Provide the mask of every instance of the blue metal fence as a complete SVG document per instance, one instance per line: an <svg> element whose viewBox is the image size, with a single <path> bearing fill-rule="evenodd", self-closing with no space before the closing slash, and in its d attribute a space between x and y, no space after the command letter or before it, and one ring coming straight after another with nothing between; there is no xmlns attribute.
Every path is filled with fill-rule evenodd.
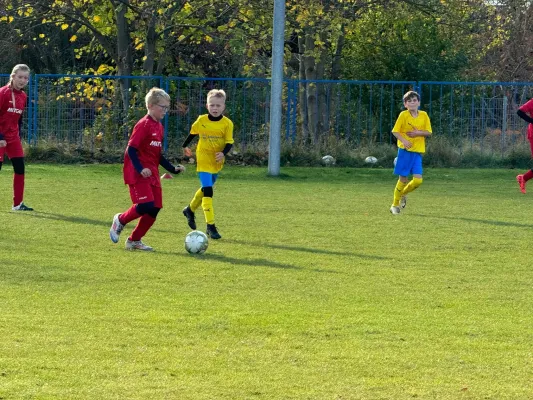
<svg viewBox="0 0 533 400"><path fill-rule="evenodd" d="M376 81L330 81L284 80L283 142L288 145L299 143L317 145L333 140L353 147L392 142L391 128L403 107L402 96L408 90L416 89L422 96L422 108L428 112L432 121L434 134L446 136L461 150L477 148L482 151L502 154L514 146L522 146L525 140L526 124L515 114L518 106L533 97L533 84L527 83ZM29 99L27 111L24 115L22 136L30 145L47 144L74 146L93 151L97 148L123 149L135 122L145 114L144 95L153 86L164 88L172 96L171 108L165 120L165 150L172 152L181 152L181 144L199 114L205 113L206 93L213 88L223 88L228 94L226 115L234 121L236 145L242 150L251 147L264 149L268 148L270 93L270 80L261 78L203 78L124 76L61 75L38 74L33 76L27 90ZM10 75L0 75L0 84L6 84Z"/></svg>
<svg viewBox="0 0 533 400"><path fill-rule="evenodd" d="M429 113L434 131L449 138L454 139L456 146L462 149L475 149L492 153L504 153L514 146L524 144L527 124L516 114L518 107L533 97L533 83L505 82L419 82L418 89L421 94L423 107Z"/></svg>

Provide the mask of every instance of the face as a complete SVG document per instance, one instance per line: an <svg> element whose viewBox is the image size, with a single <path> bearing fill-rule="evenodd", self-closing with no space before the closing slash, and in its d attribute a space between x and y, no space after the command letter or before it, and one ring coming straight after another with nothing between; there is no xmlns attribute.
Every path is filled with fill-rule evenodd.
<svg viewBox="0 0 533 400"><path fill-rule="evenodd" d="M153 104L148 107L148 110L151 117L158 121L159 121L163 120L168 111L170 107L170 103L169 101L164 99L160 99L156 104Z"/></svg>
<svg viewBox="0 0 533 400"><path fill-rule="evenodd" d="M17 71L12 77L12 84L15 89L20 90L21 90L27 85L29 81L29 77L30 73L27 71Z"/></svg>
<svg viewBox="0 0 533 400"><path fill-rule="evenodd" d="M404 101L404 103L405 107L410 111L414 111L418 110L420 103L420 102L417 97L412 97Z"/></svg>
<svg viewBox="0 0 533 400"><path fill-rule="evenodd" d="M216 97L210 97L207 103L207 107L209 114L215 117L221 116L225 109L225 103L224 99Z"/></svg>

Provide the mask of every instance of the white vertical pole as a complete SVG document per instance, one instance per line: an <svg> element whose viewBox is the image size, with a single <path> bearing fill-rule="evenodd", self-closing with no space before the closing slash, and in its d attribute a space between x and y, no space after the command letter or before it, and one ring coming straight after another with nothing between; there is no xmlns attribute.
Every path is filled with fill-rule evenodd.
<svg viewBox="0 0 533 400"><path fill-rule="evenodd" d="M282 112L282 99L283 77L284 55L285 14L285 0L274 0L273 36L272 43L272 62L271 85L270 131L269 138L269 149L268 174L274 176L280 175L280 145Z"/></svg>

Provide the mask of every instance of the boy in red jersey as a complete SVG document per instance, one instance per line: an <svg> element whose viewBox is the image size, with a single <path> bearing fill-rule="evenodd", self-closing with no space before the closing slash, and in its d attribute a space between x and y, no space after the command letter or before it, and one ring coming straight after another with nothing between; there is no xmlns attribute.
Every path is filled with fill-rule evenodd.
<svg viewBox="0 0 533 400"><path fill-rule="evenodd" d="M520 117L528 123L527 137L530 143L530 147L532 156L533 158L533 98L521 106L517 111L518 116ZM526 173L517 175L516 178L520 188L520 191L525 194L526 192L526 182L533 178L533 169L529 169Z"/></svg>
<svg viewBox="0 0 533 400"><path fill-rule="evenodd" d="M195 136L199 136L199 142L196 150L197 160L197 170L201 185L188 206L183 209L183 213L191 229L196 229L195 211L201 204L207 225L206 234L213 239L220 239L221 237L215 225L213 202L213 187L224 164L225 157L232 147L233 143L233 124L231 120L223 115L225 109L226 93L222 90L212 89L207 96L207 106L208 114L200 115L192 127L189 135L182 145L185 156L191 156L192 152L188 146Z"/></svg>
<svg viewBox="0 0 533 400"><path fill-rule="evenodd" d="M134 220L140 218L130 237L125 241L125 249L132 250L153 251L152 247L146 245L141 240L154 223L158 213L162 207L162 192L158 168L159 164L168 171L174 173L184 172L184 167L180 165L174 166L162 155L162 144L164 136L164 129L160 121L164 118L170 106L170 97L164 90L157 88L152 88L145 97L147 115L137 122L130 137L125 153L123 171L124 181L128 186L133 204L126 212L115 214L110 231L110 239L116 244L125 225Z"/></svg>
<svg viewBox="0 0 533 400"><path fill-rule="evenodd" d="M24 154L20 137L19 126L21 121L21 117L27 101L27 94L21 90L29 83L30 68L24 64L18 64L13 68L8 84L0 89L0 171L4 160L4 156L6 153L12 163L14 172L13 185L13 211L32 211L34 210L23 203L25 176Z"/></svg>

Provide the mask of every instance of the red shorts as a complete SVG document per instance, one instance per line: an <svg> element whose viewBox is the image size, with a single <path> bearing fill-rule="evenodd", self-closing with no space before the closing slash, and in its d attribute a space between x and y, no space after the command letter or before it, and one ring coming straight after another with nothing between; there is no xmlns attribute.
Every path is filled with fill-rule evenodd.
<svg viewBox="0 0 533 400"><path fill-rule="evenodd" d="M0 147L0 162L4 162L4 153L11 159L15 158L24 157L24 153L21 142L20 137L16 136L17 137L10 137L3 139L7 142L7 146L3 147Z"/></svg>
<svg viewBox="0 0 533 400"><path fill-rule="evenodd" d="M163 208L162 201L162 188L160 187L154 186L149 183L149 179L147 182L138 182L135 184L129 184L130 197L133 203L136 204L151 202L153 201L155 207L159 208Z"/></svg>

